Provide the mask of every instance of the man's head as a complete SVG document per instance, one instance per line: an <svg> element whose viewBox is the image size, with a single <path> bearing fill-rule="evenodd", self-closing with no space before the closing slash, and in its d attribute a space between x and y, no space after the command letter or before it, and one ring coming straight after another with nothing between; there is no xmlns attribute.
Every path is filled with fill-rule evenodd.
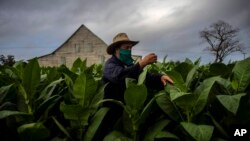
<svg viewBox="0 0 250 141"><path fill-rule="evenodd" d="M113 39L113 43L109 45L107 49L107 53L111 55L115 54L117 49L121 48L131 50L131 48L139 42L140 41L131 41L128 37L126 33L120 33L116 35Z"/></svg>
<svg viewBox="0 0 250 141"><path fill-rule="evenodd" d="M120 51L123 50L127 50L131 52L133 45L134 44L128 43L123 43L121 44L115 48L115 52L113 53L116 57L117 55L117 58L120 58Z"/></svg>

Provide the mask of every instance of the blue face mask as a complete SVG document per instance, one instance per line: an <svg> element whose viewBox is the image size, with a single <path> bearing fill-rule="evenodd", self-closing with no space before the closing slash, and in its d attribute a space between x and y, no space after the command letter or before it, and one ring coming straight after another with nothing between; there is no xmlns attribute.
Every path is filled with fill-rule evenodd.
<svg viewBox="0 0 250 141"><path fill-rule="evenodd" d="M127 65L133 65L133 61L135 60L132 59L131 50L128 50L120 48L120 58L119 58L121 62L125 63Z"/></svg>

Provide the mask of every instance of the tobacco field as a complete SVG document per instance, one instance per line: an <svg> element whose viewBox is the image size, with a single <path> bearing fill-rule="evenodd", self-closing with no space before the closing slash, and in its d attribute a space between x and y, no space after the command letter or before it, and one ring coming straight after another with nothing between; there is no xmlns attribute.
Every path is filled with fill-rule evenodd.
<svg viewBox="0 0 250 141"><path fill-rule="evenodd" d="M86 60L77 59L71 69L65 66L55 67L40 67L37 59L32 59L28 63L20 61L15 63L13 67L5 66L0 66L0 140L45 141L98 141L103 134L100 131L103 125L103 120L110 109L101 105L106 102L111 102L123 108L123 114L112 131L104 136L104 141L152 141L156 140L205 141L217 141L230 140L233 135L236 128L250 127L250 57L244 60L227 63L212 63L204 65L200 63L199 59L193 62L188 59L181 62L169 62L165 61L156 63L146 67L139 77L138 81L133 79L126 79L126 89L124 97L125 103L111 99L104 99L103 92L106 85L101 82L103 66L99 64L95 64L91 66L86 66ZM174 85L166 85L164 90L158 91L147 88L144 83L147 72L167 74L174 80Z"/></svg>

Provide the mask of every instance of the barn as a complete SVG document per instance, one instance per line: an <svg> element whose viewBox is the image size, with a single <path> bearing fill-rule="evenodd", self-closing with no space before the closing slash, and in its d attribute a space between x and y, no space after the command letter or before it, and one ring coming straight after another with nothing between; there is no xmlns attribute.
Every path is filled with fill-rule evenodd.
<svg viewBox="0 0 250 141"><path fill-rule="evenodd" d="M39 64L42 66L59 66L63 64L67 66L67 67L71 67L73 63L77 58L81 58L82 60L87 59L87 65L96 64L94 63L101 64L102 64L111 56L106 53L106 49L108 45L101 39L91 31L84 25L81 25L65 42L51 53L38 57Z"/></svg>
<svg viewBox="0 0 250 141"><path fill-rule="evenodd" d="M87 59L87 65L89 66L93 64L102 64L111 56L106 53L106 49L108 46L106 43L90 30L84 25L81 25L65 42L51 53L38 57L38 59L40 66L56 66L65 65L70 68L73 64L74 62L77 58L81 58L83 60ZM136 60L140 60L142 56L138 55L133 55L132 57Z"/></svg>

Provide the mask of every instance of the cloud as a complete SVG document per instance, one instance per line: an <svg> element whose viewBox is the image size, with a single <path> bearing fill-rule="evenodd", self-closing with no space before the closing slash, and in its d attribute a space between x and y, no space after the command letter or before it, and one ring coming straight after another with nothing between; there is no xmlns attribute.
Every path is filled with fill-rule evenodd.
<svg viewBox="0 0 250 141"><path fill-rule="evenodd" d="M219 20L223 20L236 27L241 29L239 36L242 42L246 45L248 56L250 56L249 42L250 24L250 17L249 0L205 0L201 1L191 0L187 1L183 0L178 0L174 1L170 0L126 0L75 0L71 1L63 0L41 0L0 0L0 46L1 50L0 54L5 53L13 53L20 58L28 58L29 55L24 55L25 51L21 55L22 48L35 48L34 52L37 52L38 57L42 53L48 53L60 45L82 24L84 24L101 38L108 44L112 42L113 36L120 32L126 32L131 39L138 40L141 42L133 51L142 53L157 52L161 57L168 53L170 58L179 59L186 57L191 57L196 58L200 56L209 56L209 52L202 52L206 44L201 44L201 40L199 37L199 32L213 23Z"/></svg>

